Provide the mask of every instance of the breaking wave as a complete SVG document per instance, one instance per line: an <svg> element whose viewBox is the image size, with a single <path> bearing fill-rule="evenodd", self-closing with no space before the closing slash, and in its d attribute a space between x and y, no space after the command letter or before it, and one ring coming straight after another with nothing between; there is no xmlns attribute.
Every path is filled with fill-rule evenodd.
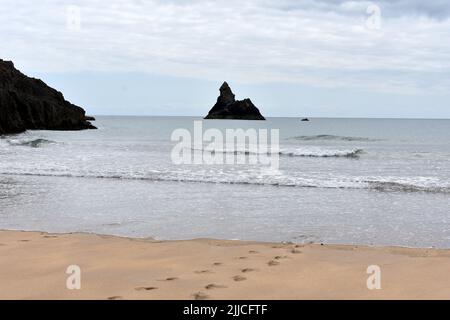
<svg viewBox="0 0 450 320"><path fill-rule="evenodd" d="M80 172L69 172L50 170L42 170L42 172L18 170L8 170L8 172L0 172L1 175L36 176L99 179L132 180L163 182L206 183L216 184L247 185L310 188L337 189L361 189L382 192L423 193L450 194L450 183L442 181L429 181L422 177L413 177L400 179L395 179L395 177L378 178L362 177L346 178L342 177L328 178L294 177L272 172L261 173L256 171L252 172L241 171L232 173L206 174L202 172L170 171L160 171L128 173L122 172L94 172L90 171Z"/></svg>
<svg viewBox="0 0 450 320"><path fill-rule="evenodd" d="M13 146L26 146L34 148L38 148L43 146L45 145L54 144L57 142L53 141L44 139L38 138L40 139L36 139L28 141L22 141L8 140L8 143Z"/></svg>
<svg viewBox="0 0 450 320"><path fill-rule="evenodd" d="M359 158L361 154L365 151L361 149L345 150L325 150L327 149L311 150L311 151L300 149L296 150L292 151L286 150L288 151L281 151L279 155L283 155L293 157L301 157L334 158Z"/></svg>
<svg viewBox="0 0 450 320"><path fill-rule="evenodd" d="M342 150L338 149L326 149L315 147L311 147L309 148L304 148L282 149L277 152L267 151L269 152L261 152L250 150L226 150L210 149L212 150L204 149L192 149L193 151L204 152L208 152L213 154L220 153L224 154L247 155L268 155L277 154L281 156L294 157L326 158L358 158L364 153L364 149L346 149Z"/></svg>
<svg viewBox="0 0 450 320"><path fill-rule="evenodd" d="M378 139L376 139L361 137L343 136L333 135L322 134L320 135L309 135L296 136L288 138L286 139L289 140L312 141L342 141L355 142L359 141L362 142L377 141L381 141Z"/></svg>
<svg viewBox="0 0 450 320"><path fill-rule="evenodd" d="M410 192L408 193L416 192L439 193L450 194L450 186L429 186L417 185L410 183L402 183L386 181L368 181L369 189L385 192Z"/></svg>

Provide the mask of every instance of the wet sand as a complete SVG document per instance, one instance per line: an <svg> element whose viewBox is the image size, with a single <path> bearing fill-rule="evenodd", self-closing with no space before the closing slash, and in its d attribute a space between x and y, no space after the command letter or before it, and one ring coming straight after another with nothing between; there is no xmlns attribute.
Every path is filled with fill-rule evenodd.
<svg viewBox="0 0 450 320"><path fill-rule="evenodd" d="M91 234L50 234L38 232L0 231L0 299L450 299L450 250L422 249L309 244L305 245L200 239L184 241L159 241L124 238ZM65 272L70 265L78 265L81 270L81 290L67 290L66 282L69 275ZM380 266L381 273L381 289L368 290L367 285L367 268L372 265Z"/></svg>

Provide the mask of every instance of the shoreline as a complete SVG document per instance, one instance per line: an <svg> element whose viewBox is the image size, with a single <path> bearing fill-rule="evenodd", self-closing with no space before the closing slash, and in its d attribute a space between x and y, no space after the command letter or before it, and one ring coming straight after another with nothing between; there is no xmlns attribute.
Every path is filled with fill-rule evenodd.
<svg viewBox="0 0 450 320"><path fill-rule="evenodd" d="M252 241L204 239L184 240L155 240L83 233L54 233L0 230L0 299L171 299L182 300L205 299L234 299L241 300L266 299L450 299L450 280L445 275L450 264L450 249L365 246L361 245L273 243ZM68 266L80 266L81 274L81 290L67 290L66 281L71 275L66 273ZM380 266L381 276L381 289L368 290L367 281L371 274L367 273L368 266Z"/></svg>
<svg viewBox="0 0 450 320"><path fill-rule="evenodd" d="M338 247L350 247L371 248L388 249L423 250L450 251L450 248L444 248L432 246L428 247L419 247L403 245L399 245L391 244L393 245L370 244L361 243L357 244L347 243L321 242L306 242L308 243L289 241L283 241L279 242L275 241L251 240L239 239L213 238L204 237L180 239L163 239L153 238L152 236L144 237L138 237L117 235L105 233L83 231L67 232L53 232L38 230L10 229L0 229L0 234L4 232L31 233L36 233L60 236L66 235L97 236L103 238L115 238L133 241L156 242L160 243L169 242L208 241L231 242L251 244L270 245L286 245L315 246Z"/></svg>

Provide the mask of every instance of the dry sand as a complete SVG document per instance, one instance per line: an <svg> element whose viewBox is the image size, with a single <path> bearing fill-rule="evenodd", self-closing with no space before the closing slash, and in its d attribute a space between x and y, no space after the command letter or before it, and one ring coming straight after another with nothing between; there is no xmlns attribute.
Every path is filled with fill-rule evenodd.
<svg viewBox="0 0 450 320"><path fill-rule="evenodd" d="M7 299L450 299L450 250L420 249L331 245L302 245L209 240L169 241L162 242L86 234L50 234L34 232L0 231L0 299ZM68 290L66 286L68 265L78 265L81 269L81 290ZM369 265L378 265L381 269L381 290L368 290L366 283L369 276L366 272Z"/></svg>

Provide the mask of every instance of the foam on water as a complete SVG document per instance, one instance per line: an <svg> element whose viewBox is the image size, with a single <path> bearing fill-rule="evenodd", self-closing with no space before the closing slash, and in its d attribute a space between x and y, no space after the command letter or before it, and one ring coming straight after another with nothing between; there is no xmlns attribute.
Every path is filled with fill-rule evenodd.
<svg viewBox="0 0 450 320"><path fill-rule="evenodd" d="M374 141L372 142L380 141L380 139L376 139L363 137L357 137L343 136L335 135L322 134L318 135L310 135L296 136L287 138L287 140L311 141L344 141L351 142L356 141L363 142L367 142Z"/></svg>
<svg viewBox="0 0 450 320"><path fill-rule="evenodd" d="M321 158L319 157L326 158L359 158L365 151L361 149L329 149L317 147L318 148L308 148L286 149L281 151L279 154L294 157L316 157Z"/></svg>
<svg viewBox="0 0 450 320"><path fill-rule="evenodd" d="M255 146L253 149L249 148L240 148L236 148L231 150L214 148L215 149L200 149L192 148L191 150L195 152L204 152L215 153L232 154L239 155L237 154L251 155L266 154L268 155L277 154L281 156L298 157L302 157L335 158L358 158L365 151L361 149L333 149L321 147L313 147L291 148L284 148L279 151L259 151Z"/></svg>
<svg viewBox="0 0 450 320"><path fill-rule="evenodd" d="M420 176L407 178L401 177L376 177L364 176L348 177L336 175L332 176L319 176L311 177L289 176L280 172L271 171L267 173L262 170L226 171L218 169L214 170L169 170L161 171L157 170L141 171L109 171L81 170L77 171L65 168L44 168L28 170L23 168L11 168L7 170L0 170L0 174L9 175L87 178L159 181L166 181L194 183L238 184L255 185L263 185L283 187L316 188L339 189L362 189L386 192L424 192L450 194L450 182L446 180L432 179Z"/></svg>
<svg viewBox="0 0 450 320"><path fill-rule="evenodd" d="M49 140L40 138L36 138L38 139L28 140L7 140L8 143L13 146L21 146L37 148L50 144L54 144L57 142Z"/></svg>

